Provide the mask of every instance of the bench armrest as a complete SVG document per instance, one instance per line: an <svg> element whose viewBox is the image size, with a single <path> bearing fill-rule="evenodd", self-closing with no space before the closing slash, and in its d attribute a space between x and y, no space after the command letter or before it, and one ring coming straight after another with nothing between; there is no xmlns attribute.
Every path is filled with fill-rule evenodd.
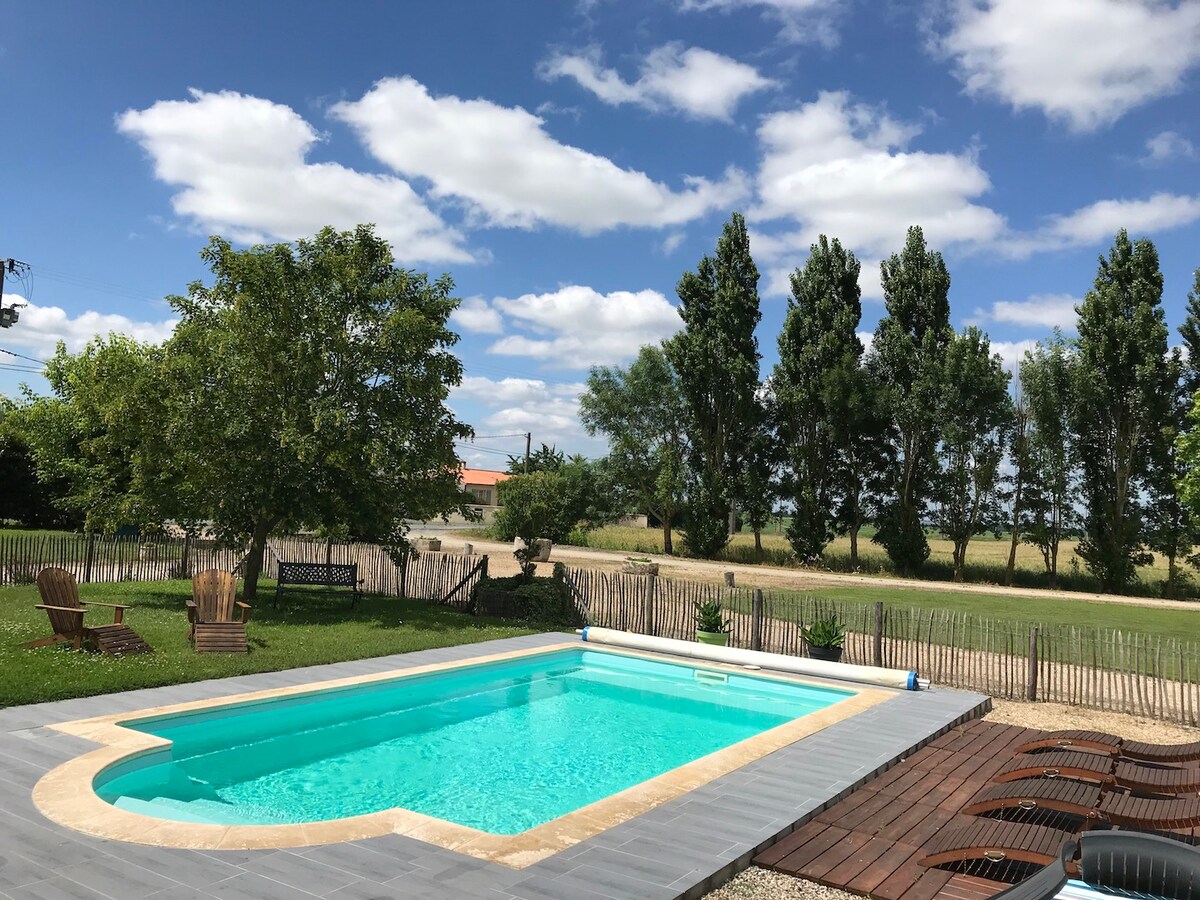
<svg viewBox="0 0 1200 900"><path fill-rule="evenodd" d="M132 608L128 605L106 603L95 601L80 601L86 606L100 606L112 608L123 609Z"/></svg>
<svg viewBox="0 0 1200 900"><path fill-rule="evenodd" d="M239 601L235 601L235 605L248 610L252 608L250 605L242 601L238 600Z"/></svg>
<svg viewBox="0 0 1200 900"><path fill-rule="evenodd" d="M82 617L85 611L84 609L72 607L62 607L43 604L39 604L34 607L36 609L51 610L76 614Z"/></svg>
<svg viewBox="0 0 1200 900"><path fill-rule="evenodd" d="M189 598L185 601L187 608L197 608L197 604L194 599Z"/></svg>
<svg viewBox="0 0 1200 900"><path fill-rule="evenodd" d="M241 621L243 625L248 622L251 606L243 601L235 600L235 606L241 609Z"/></svg>

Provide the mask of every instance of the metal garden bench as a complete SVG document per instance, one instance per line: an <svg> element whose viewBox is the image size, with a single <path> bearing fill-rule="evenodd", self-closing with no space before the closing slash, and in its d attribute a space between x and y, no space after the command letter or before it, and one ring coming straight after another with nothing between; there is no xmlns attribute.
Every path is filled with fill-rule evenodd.
<svg viewBox="0 0 1200 900"><path fill-rule="evenodd" d="M361 585L364 581L357 576L357 564L294 562L279 561L278 565L277 584L274 605L278 606L278 599L286 586L311 585L323 586L331 590L339 588L349 588L351 593L351 603L352 609L362 596Z"/></svg>

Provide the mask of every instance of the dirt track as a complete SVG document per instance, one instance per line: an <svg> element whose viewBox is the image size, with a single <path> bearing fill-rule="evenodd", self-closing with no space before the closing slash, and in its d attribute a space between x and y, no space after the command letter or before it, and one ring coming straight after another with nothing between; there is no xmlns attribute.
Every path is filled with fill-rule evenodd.
<svg viewBox="0 0 1200 900"><path fill-rule="evenodd" d="M1031 597L1100 602L1142 607L1189 608L1200 612L1200 604L1184 604L1179 601L1055 590L1033 590L982 584L960 584L882 576L868 576L764 566L743 565L652 555L651 559L660 563L660 576L667 578L677 578L718 583L722 580L724 572L733 571L738 583L765 588L776 587L803 591L818 587L855 587L892 588L1019 597ZM458 551L464 543L472 543L476 551L489 554L489 569L496 575L516 574L518 570L508 544L460 536L452 532L442 535L444 549ZM618 569L629 554L624 552L562 545L555 545L551 559L602 570Z"/></svg>

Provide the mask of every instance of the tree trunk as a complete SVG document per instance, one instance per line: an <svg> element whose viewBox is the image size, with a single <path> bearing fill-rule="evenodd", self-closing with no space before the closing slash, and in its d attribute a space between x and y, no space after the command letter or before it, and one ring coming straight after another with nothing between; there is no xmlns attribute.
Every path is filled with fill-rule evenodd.
<svg viewBox="0 0 1200 900"><path fill-rule="evenodd" d="M736 521L737 517L735 504L731 503L730 505L728 517L728 535L732 538L736 533L737 528Z"/></svg>
<svg viewBox="0 0 1200 900"><path fill-rule="evenodd" d="M1012 529L1009 555L1006 567L1005 578L1005 586L1011 587L1013 582L1016 555L1019 538L1020 537L1015 520Z"/></svg>
<svg viewBox="0 0 1200 900"><path fill-rule="evenodd" d="M963 570L967 545L967 541L955 541L953 556L954 568L952 579L954 583L962 583L964 579L963 574Z"/></svg>
<svg viewBox="0 0 1200 900"><path fill-rule="evenodd" d="M758 526L754 527L755 550L755 554L757 562L762 562L763 556L763 550L761 540L761 530Z"/></svg>
<svg viewBox="0 0 1200 900"><path fill-rule="evenodd" d="M1176 553L1172 552L1167 555L1168 563L1168 575L1166 580L1164 593L1166 599L1176 599L1176 585L1178 573Z"/></svg>
<svg viewBox="0 0 1200 900"><path fill-rule="evenodd" d="M266 543L271 527L269 523L264 521L255 525L252 535L251 546L245 561L244 583L243 594L245 600L255 600L257 596L257 584L261 572Z"/></svg>
<svg viewBox="0 0 1200 900"><path fill-rule="evenodd" d="M850 543L850 567L852 572L857 572L859 567L858 554L858 534L860 529L859 525L855 524L849 529Z"/></svg>
<svg viewBox="0 0 1200 900"><path fill-rule="evenodd" d="M663 530L663 537L664 553L669 556L673 554L671 519L670 514L665 514L660 517Z"/></svg>

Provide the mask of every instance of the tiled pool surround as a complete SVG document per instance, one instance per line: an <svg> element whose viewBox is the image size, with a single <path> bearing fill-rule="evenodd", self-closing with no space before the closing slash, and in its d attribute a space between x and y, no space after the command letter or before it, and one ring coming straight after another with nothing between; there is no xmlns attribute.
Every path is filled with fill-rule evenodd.
<svg viewBox="0 0 1200 900"><path fill-rule="evenodd" d="M544 649L571 639L561 635L538 635L382 658L0 710L0 858L0 894L13 897L60 896L87 898L158 896L162 900L216 897L461 898L545 900L696 897L747 865L751 856L936 735L986 710L989 700L980 695L938 690L917 693L884 691L884 701L654 806L519 870L426 842L411 832L288 849L186 850L144 845L80 834L43 818L30 800L33 786L47 770L95 748L93 741L44 727L84 718L128 719L137 710L221 699L243 691L301 691L320 681L388 673L483 656Z"/></svg>

